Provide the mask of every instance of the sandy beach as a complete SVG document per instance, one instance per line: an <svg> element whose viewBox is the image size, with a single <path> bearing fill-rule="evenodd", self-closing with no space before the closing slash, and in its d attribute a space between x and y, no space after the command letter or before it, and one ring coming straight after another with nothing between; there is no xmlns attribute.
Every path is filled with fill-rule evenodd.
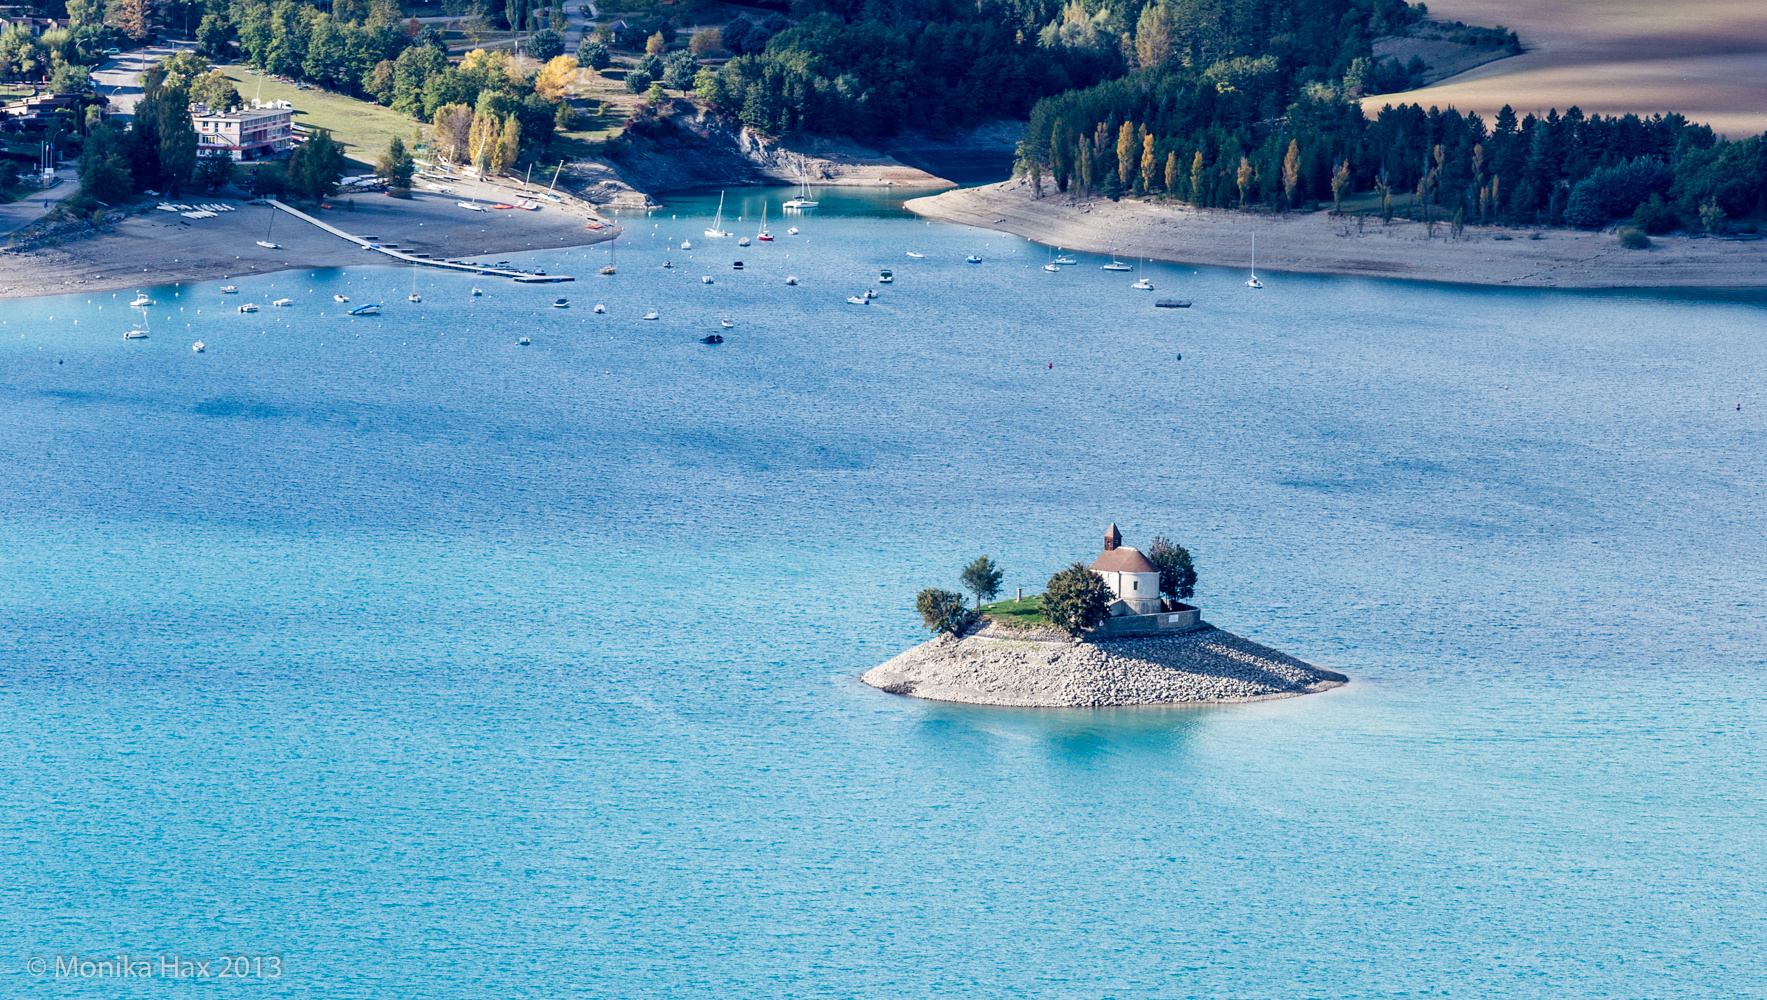
<svg viewBox="0 0 1767 1000"><path fill-rule="evenodd" d="M1674 3L1622 0L1443 0L1429 5L1432 17L1515 29L1526 50L1520 55L1492 62L1420 90L1367 98L1362 104L1371 116L1386 104L1419 103L1491 116L1506 103L1520 114L1579 106L1585 113L1617 114L1678 112L1736 139L1767 131L1767 4L1737 0L1678 0Z"/></svg>
<svg viewBox="0 0 1767 1000"><path fill-rule="evenodd" d="M1767 242L1678 236L1660 237L1646 250L1623 249L1612 233L1552 229L1532 231L1468 226L1459 239L1448 239L1448 226L1439 223L1431 239L1422 223L1396 221L1384 226L1378 216L1362 220L1323 212L1275 214L1196 209L1173 203L1099 199L1076 200L1047 189L1045 198L1034 199L1028 181L1015 180L907 201L907 208L924 217L1014 234L1045 244L1094 253L1109 252L1113 244L1119 256L1214 266L1247 267L1253 236L1257 237L1258 271L1354 275L1484 285L1589 289L1636 288L1767 289Z"/></svg>
<svg viewBox="0 0 1767 1000"><path fill-rule="evenodd" d="M68 223L58 245L0 252L0 298L133 288L290 269L390 263L388 259L267 206L192 195L181 203L220 201L237 209L209 219L191 220L174 213L150 210L96 231L84 223ZM467 190L446 194L416 191L408 201L374 193L335 196L328 207L311 213L346 232L380 239L419 253L483 261L489 255L586 245L612 238L617 228L588 229L589 209L579 202L544 203L540 211L503 210L469 211L456 206ZM487 187L478 197L513 198L513 193ZM277 243L277 250L257 246L258 239Z"/></svg>

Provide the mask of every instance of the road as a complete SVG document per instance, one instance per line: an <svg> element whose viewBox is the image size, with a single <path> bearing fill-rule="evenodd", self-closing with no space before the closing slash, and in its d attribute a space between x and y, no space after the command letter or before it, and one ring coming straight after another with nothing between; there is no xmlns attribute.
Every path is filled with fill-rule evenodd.
<svg viewBox="0 0 1767 1000"><path fill-rule="evenodd" d="M62 182L49 190L0 207L0 236L8 235L40 219L66 198L76 193L79 189L76 171L71 168L63 168L55 174Z"/></svg>
<svg viewBox="0 0 1767 1000"><path fill-rule="evenodd" d="M194 42L171 42L165 44L125 53L102 64L90 73L100 93L109 99L112 113L130 117L143 94L138 79L148 66L159 60L194 48Z"/></svg>

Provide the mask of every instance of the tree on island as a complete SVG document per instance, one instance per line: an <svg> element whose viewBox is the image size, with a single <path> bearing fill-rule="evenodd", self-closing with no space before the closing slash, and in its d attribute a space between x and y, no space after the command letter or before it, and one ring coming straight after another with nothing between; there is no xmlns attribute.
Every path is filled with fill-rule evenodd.
<svg viewBox="0 0 1767 1000"><path fill-rule="evenodd" d="M1197 575L1190 555L1184 547L1175 544L1163 536L1155 536L1146 553L1148 559L1160 572L1160 591L1162 596L1177 600L1193 596Z"/></svg>
<svg viewBox="0 0 1767 1000"><path fill-rule="evenodd" d="M1075 636L1099 626L1108 618L1112 595L1104 579L1081 562L1076 562L1068 568L1054 574L1046 585L1042 601L1043 614L1056 626Z"/></svg>
<svg viewBox="0 0 1767 1000"><path fill-rule="evenodd" d="M978 608L985 599L991 601L998 595L1004 572L985 554L979 556L961 571L960 580L964 587L975 595Z"/></svg>
<svg viewBox="0 0 1767 1000"><path fill-rule="evenodd" d="M978 616L970 610L963 595L935 588L927 588L919 593L916 604L917 610L929 630L941 634L960 634L973 624Z"/></svg>

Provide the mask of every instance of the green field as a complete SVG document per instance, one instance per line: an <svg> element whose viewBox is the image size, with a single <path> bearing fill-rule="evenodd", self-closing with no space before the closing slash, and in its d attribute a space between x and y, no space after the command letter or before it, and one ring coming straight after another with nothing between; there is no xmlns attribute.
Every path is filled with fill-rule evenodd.
<svg viewBox="0 0 1767 1000"><path fill-rule="evenodd" d="M294 108L296 125L309 129L328 129L345 148L346 155L366 167L372 167L395 135L409 142L417 121L374 103L313 89L301 90L244 66L232 65L219 67L236 86L243 100L287 100Z"/></svg>
<svg viewBox="0 0 1767 1000"><path fill-rule="evenodd" d="M982 606L979 612L1005 628L1027 629L1053 626L1042 612L1042 595L1033 595L1022 600L1006 600Z"/></svg>

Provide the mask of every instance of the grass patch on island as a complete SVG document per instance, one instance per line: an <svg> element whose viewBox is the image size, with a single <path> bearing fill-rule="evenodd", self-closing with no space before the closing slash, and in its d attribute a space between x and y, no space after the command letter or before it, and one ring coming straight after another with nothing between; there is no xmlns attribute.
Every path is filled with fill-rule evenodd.
<svg viewBox="0 0 1767 1000"><path fill-rule="evenodd" d="M1029 629L1053 627L1053 623L1043 613L1041 595L1033 595L1022 600L1007 600L985 605L980 608L980 613L1002 627L1012 629Z"/></svg>

